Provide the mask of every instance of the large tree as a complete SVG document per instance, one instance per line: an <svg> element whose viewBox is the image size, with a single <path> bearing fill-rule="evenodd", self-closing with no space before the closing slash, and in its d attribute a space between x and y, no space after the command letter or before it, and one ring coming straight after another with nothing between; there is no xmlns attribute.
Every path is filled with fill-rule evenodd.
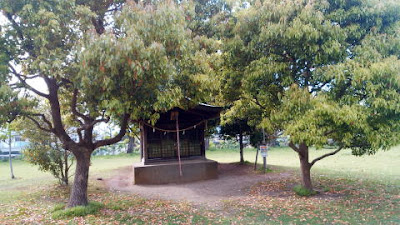
<svg viewBox="0 0 400 225"><path fill-rule="evenodd" d="M233 30L234 37L227 39L223 55L227 59L222 70L222 89L231 91L233 107L227 113L234 116L248 112L261 112L247 115L251 118L253 114L262 127L272 132L280 130L290 137L290 147L299 155L303 186L312 190L310 170L317 161L337 153L343 149L351 149L354 155L373 154L380 149L387 149L399 143L400 125L400 45L399 32L400 10L399 3L392 1L366 1L362 0L344 1L325 0L313 1L287 1L283 2L266 0L261 2L257 1L246 10L242 10L236 14L238 22ZM336 150L311 160L308 155L310 147L321 148L329 139L333 139L338 146Z"/></svg>
<svg viewBox="0 0 400 225"><path fill-rule="evenodd" d="M8 0L0 2L0 7L7 23L1 25L2 52L6 52L6 70L2 69L2 77L9 77L8 82L18 81L12 88L22 90L24 99L42 99L50 104L50 117L26 107L17 113L33 121L41 130L52 133L57 136L65 149L73 153L76 159L75 177L68 205L70 207L88 204L87 189L91 153L97 148L118 142L125 134L129 121L145 118L154 121L158 118L157 112L163 111L175 106L186 106L189 98L194 102L201 101L203 92L208 89L201 84L209 68L204 61L208 57L205 51L199 51L201 38L194 39L187 25L183 9L170 2L154 5L129 1L125 3L121 1L47 0L41 1ZM119 125L120 129L116 136L107 139L99 140L94 137L94 128L100 123L106 123L112 120ZM41 79L45 82L47 90L39 90L29 80ZM65 128L67 123L75 128L73 137Z"/></svg>

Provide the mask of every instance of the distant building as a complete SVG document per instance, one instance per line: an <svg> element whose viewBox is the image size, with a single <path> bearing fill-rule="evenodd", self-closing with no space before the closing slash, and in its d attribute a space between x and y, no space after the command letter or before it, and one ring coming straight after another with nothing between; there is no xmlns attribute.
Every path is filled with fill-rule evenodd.
<svg viewBox="0 0 400 225"><path fill-rule="evenodd" d="M29 144L28 140L22 138L18 133L14 132L12 132L11 137L11 153L13 156L21 154L21 152L24 148L28 146ZM0 156L7 156L8 158L9 150L9 142L8 138L4 140L1 140L0 143Z"/></svg>

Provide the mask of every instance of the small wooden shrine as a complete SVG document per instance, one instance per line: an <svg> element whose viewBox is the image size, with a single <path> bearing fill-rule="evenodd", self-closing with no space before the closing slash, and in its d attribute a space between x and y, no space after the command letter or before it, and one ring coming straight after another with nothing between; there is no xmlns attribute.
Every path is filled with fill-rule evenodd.
<svg viewBox="0 0 400 225"><path fill-rule="evenodd" d="M166 112L161 114L156 124L152 125L144 121L140 121L141 133L141 154L142 162L133 165L134 175L134 184L159 184L179 182L185 182L208 179L217 178L217 162L205 158L205 142L204 138L208 120L219 117L222 108L204 104L200 104L195 107L187 110L179 108L174 108Z"/></svg>

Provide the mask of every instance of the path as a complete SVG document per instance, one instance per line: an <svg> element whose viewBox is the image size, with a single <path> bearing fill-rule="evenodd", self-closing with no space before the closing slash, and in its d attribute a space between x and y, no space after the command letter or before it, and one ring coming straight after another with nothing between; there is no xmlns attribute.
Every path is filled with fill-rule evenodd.
<svg viewBox="0 0 400 225"><path fill-rule="evenodd" d="M111 190L114 191L130 192L146 198L185 201L201 204L215 204L225 199L233 199L247 195L250 187L260 182L270 180L277 180L286 178L292 175L292 174L288 172L263 174L255 172L250 165L228 164L219 164L218 171L219 175L218 179L179 184L153 185L133 185L133 178L132 167L125 167L117 170L115 175L112 177L104 180L105 185Z"/></svg>

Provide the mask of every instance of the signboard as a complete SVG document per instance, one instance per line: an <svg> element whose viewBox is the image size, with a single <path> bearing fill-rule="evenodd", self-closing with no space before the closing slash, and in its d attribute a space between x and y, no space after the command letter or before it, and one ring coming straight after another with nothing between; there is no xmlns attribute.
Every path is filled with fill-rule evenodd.
<svg viewBox="0 0 400 225"><path fill-rule="evenodd" d="M260 145L260 152L262 157L267 157L267 152L268 148L267 145Z"/></svg>

